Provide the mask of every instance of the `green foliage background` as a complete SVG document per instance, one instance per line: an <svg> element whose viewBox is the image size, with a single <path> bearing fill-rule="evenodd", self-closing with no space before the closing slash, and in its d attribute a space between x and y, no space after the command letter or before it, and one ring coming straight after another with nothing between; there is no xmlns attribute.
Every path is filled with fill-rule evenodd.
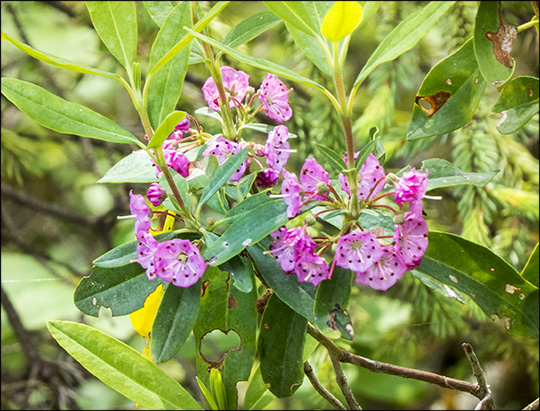
<svg viewBox="0 0 540 411"><path fill-rule="evenodd" d="M144 342L132 329L128 317L108 318L104 309L99 319L83 317L72 302L73 289L81 277L88 274L91 261L113 247L132 239L132 222L115 218L129 213L129 186L95 183L108 169L132 150L128 146L58 134L36 125L2 96L1 176L2 180L2 286L41 357L59 366L55 370L63 377L54 389L44 380L31 378L32 365L2 308L2 409L34 408L135 409L134 405L87 373L52 340L45 327L46 319L81 320L141 350ZM483 189L467 186L430 193L444 196L442 201L425 201L429 228L455 233L489 247L520 271L539 238L539 138L538 115L514 135L501 135L496 128L498 117L490 112L499 94L490 84L471 123L447 135L406 143L405 138L416 92L430 68L457 49L472 35L478 2L457 2L412 51L376 69L360 90L354 103L356 148L368 142L370 127L378 126L387 154L386 171L396 171L408 164L419 168L422 160L434 157L446 158L464 171L484 172L496 169L503 170ZM538 396L538 342L506 333L502 321L492 321L471 304L461 304L436 293L408 274L385 294L354 286L349 310L357 336L353 342L339 342L352 352L386 362L425 369L460 379L471 378L470 367L460 347L462 342L472 343L485 369L498 406L505 410L524 406ZM2 30L35 48L113 73L120 68L93 30L84 2L1 2ZM120 84L107 78L80 74L43 64L2 41L2 76L24 79L106 115L138 137L144 134L136 113ZM353 391L366 409L430 408L474 408L474 399L416 381L371 372L343 364ZM291 142L298 151L289 161L291 169L298 172L306 156L317 155L313 142L344 151L341 124L324 96L300 85L286 83L295 88L290 97L295 114L286 126L299 137ZM350 84L379 42L406 16L424 6L426 2L391 2L386 2L351 40L345 84ZM326 86L333 87L297 49L282 23L239 50L275 61ZM192 335L174 360L159 366L199 398L203 398L195 380L195 344ZM519 35L511 52L517 63L515 76L538 75L538 31L530 28ZM220 40L245 17L266 9L261 2L234 2L210 25L209 35ZM200 88L209 75L203 64L190 65L178 108L190 113L206 105ZM272 400L269 409L326 408L326 404L306 381L293 397ZM137 2L139 34L138 54L142 65L146 61L158 29L141 2ZM309 359L322 383L341 399L330 362L321 348ZM533 12L530 2L503 2L504 23L518 26L530 20ZM250 84L257 87L267 74L223 56L222 63L250 73ZM197 118L210 133L218 131L218 123L201 115ZM210 349L228 349L229 340L218 338ZM214 2L198 2L202 9L208 10ZM134 192L143 193L146 185L134 186Z"/></svg>

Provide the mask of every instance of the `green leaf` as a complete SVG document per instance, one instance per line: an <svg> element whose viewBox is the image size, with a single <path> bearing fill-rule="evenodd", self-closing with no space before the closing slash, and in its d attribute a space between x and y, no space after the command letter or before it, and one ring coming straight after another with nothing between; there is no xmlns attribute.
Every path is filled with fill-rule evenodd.
<svg viewBox="0 0 540 411"><path fill-rule="evenodd" d="M195 323L199 307L202 280L198 280L197 283L187 288L177 287L171 284L167 288L164 294L152 326L151 337L151 351L152 359L157 362L165 362L172 358L180 349L190 334Z"/></svg>
<svg viewBox="0 0 540 411"><path fill-rule="evenodd" d="M336 171L340 173L347 167L341 156L333 150L323 145L318 143L314 143L314 144L328 162L331 167Z"/></svg>
<svg viewBox="0 0 540 411"><path fill-rule="evenodd" d="M315 300L314 311L317 327L323 330L331 325L333 320L332 315L334 309L342 310L347 309L351 292L353 276L352 272L336 266L333 271L331 279L322 281L318 286ZM349 335L340 330L344 338L350 339Z"/></svg>
<svg viewBox="0 0 540 411"><path fill-rule="evenodd" d="M523 278L524 278L532 284L537 287L539 287L539 247L538 242L521 274Z"/></svg>
<svg viewBox="0 0 540 411"><path fill-rule="evenodd" d="M168 16L175 6L175 2L171 1L143 1L144 6L151 17L157 25L161 28Z"/></svg>
<svg viewBox="0 0 540 411"><path fill-rule="evenodd" d="M246 393L244 398L243 407L244 410L264 410L270 403L274 398L274 396L268 390L266 385L263 380L261 375L260 366L257 366L257 368L250 378L249 384L247 388Z"/></svg>
<svg viewBox="0 0 540 411"><path fill-rule="evenodd" d="M480 73L475 59L472 39L470 39L455 53L444 59L432 68L424 80L418 92L412 118L407 135L407 140L414 140L447 133L463 126L472 119L487 84ZM422 109L418 102L430 103L430 109Z"/></svg>
<svg viewBox="0 0 540 411"><path fill-rule="evenodd" d="M369 58L356 79L353 88L353 95L363 81L376 67L385 62L394 60L400 55L414 47L421 38L426 35L429 30L436 22L456 1L444 1L442 2L432 1L422 9L410 15L401 22L379 45Z"/></svg>
<svg viewBox="0 0 540 411"><path fill-rule="evenodd" d="M314 5L309 2L281 1L266 1L262 2L275 14L286 22L289 23L301 31L312 37L318 37L320 34L320 29L314 16L316 12Z"/></svg>
<svg viewBox="0 0 540 411"><path fill-rule="evenodd" d="M103 140L111 142L142 145L137 138L111 120L81 105L67 101L36 85L21 80L9 78L2 78L1 90L4 95L23 112L33 120L45 127L60 133L71 134Z"/></svg>
<svg viewBox="0 0 540 411"><path fill-rule="evenodd" d="M280 299L292 309L307 319L311 321L315 322L314 309L314 301L317 290L317 288L310 283L300 283L295 275L286 275L276 260L271 255L262 253L266 250L258 243L257 245L247 248L247 250L253 261L256 269Z"/></svg>
<svg viewBox="0 0 540 411"><path fill-rule="evenodd" d="M308 78L301 75L283 66L277 64L265 59L245 54L223 44L211 38L189 29L187 30L195 37L211 45L241 62L276 74L289 79L319 90L326 94L330 93L321 85Z"/></svg>
<svg viewBox="0 0 540 411"><path fill-rule="evenodd" d="M183 38L159 60L147 74L147 82L150 82L151 77L180 52L193 38L192 34L186 34ZM231 1L219 1L193 26L193 32L198 32L204 29ZM192 33L192 30L188 29L189 32Z"/></svg>
<svg viewBox="0 0 540 411"><path fill-rule="evenodd" d="M229 273L233 279L233 285L239 290L245 293L249 293L253 289L254 277L253 267L250 260L246 256L239 254L226 262L219 266L220 269Z"/></svg>
<svg viewBox="0 0 540 411"><path fill-rule="evenodd" d="M156 129L175 108L181 95L183 84L188 67L191 48L191 44L188 44L149 79L147 99L148 113L152 127ZM182 27L186 26L191 27L192 21L191 8L189 2L180 2L168 16L161 28L151 48L148 66L149 73L156 63L160 61L187 33Z"/></svg>
<svg viewBox="0 0 540 411"><path fill-rule="evenodd" d="M466 302L462 293L449 286L445 284L442 284L431 277L415 270L411 270L410 273L424 284L438 293L448 298L454 298L461 303L465 304Z"/></svg>
<svg viewBox="0 0 540 411"><path fill-rule="evenodd" d="M191 201L189 193L189 183L187 179L178 173L174 170L170 169L170 172L173 178L173 180L184 203L189 208ZM159 183L161 186L165 188L174 207L178 211L182 211L179 207L177 202L172 193L172 191L166 178L163 174L160 178Z"/></svg>
<svg viewBox="0 0 540 411"><path fill-rule="evenodd" d="M429 170L428 175L427 191L442 187L446 187L458 185L474 185L479 187L483 187L494 178L494 177L500 170L482 173L464 172L446 160L437 158L423 160L421 172L425 173L426 168Z"/></svg>
<svg viewBox="0 0 540 411"><path fill-rule="evenodd" d="M273 13L265 11L263 11L250 16L238 24L232 29L228 33L223 40L223 44L233 48L235 48L252 40L262 33L273 27L282 21L282 20Z"/></svg>
<svg viewBox="0 0 540 411"><path fill-rule="evenodd" d="M94 266L91 275L80 280L74 295L74 303L79 310L88 315L96 317L99 316L99 310L102 306L106 308L110 308L113 316L120 316L129 314L143 307L146 299L150 293L154 291L159 284L167 284L159 278L150 282L144 270L137 262L119 267L102 267Z"/></svg>
<svg viewBox="0 0 540 411"><path fill-rule="evenodd" d="M460 291L468 296L490 317L505 319L506 328L510 333L538 339L539 333L538 300L539 294L538 289L522 277L512 266L488 249L482 246L455 235L436 231L429 231L429 245L420 265L416 270Z"/></svg>
<svg viewBox="0 0 540 411"><path fill-rule="evenodd" d="M286 28L293 38L294 42L308 59L328 77L333 78L333 72L329 62L328 61L328 57L325 53L321 44L318 40L298 29L293 25L291 23L285 22Z"/></svg>
<svg viewBox="0 0 540 411"><path fill-rule="evenodd" d="M173 131L175 127L181 120L185 118L186 113L182 111L174 111L168 115L159 126L155 132L155 133L148 145L148 149L153 148L161 147L162 144Z"/></svg>
<svg viewBox="0 0 540 411"><path fill-rule="evenodd" d="M86 325L64 321L47 321L48 330L58 343L85 368L107 385L131 400L149 409L202 409L196 400L179 384L156 365L129 346L101 332Z"/></svg>
<svg viewBox="0 0 540 411"><path fill-rule="evenodd" d="M99 36L107 48L116 59L130 72L132 64L135 60L137 49L137 15L134 1L87 1L86 4L94 27Z"/></svg>
<svg viewBox="0 0 540 411"><path fill-rule="evenodd" d="M234 155L225 162L212 177L207 186L204 188L200 198L198 208L200 209L217 191L220 188L225 184L238 168L244 160L248 153L247 147Z"/></svg>
<svg viewBox="0 0 540 411"><path fill-rule="evenodd" d="M1 31L1 39L11 42L13 44L21 50L33 57L46 63L59 67L82 73L98 75L115 79L121 81L122 77L117 74L89 67L85 65L72 62L63 58L52 55L48 53L37 50L23 43L17 41L5 33Z"/></svg>
<svg viewBox="0 0 540 411"><path fill-rule="evenodd" d="M514 79L507 85L503 89L497 102L492 109L493 112L502 112L503 116L496 127L501 134L510 134L515 132L524 126L535 114L539 112L539 97L538 93L539 89L539 79L534 77L522 76Z"/></svg>
<svg viewBox="0 0 540 411"><path fill-rule="evenodd" d="M355 168L360 171L361 166L365 163L369 155L370 154L375 150L379 141L379 138L375 139L377 140L372 140L365 144L355 161Z"/></svg>
<svg viewBox="0 0 540 411"><path fill-rule="evenodd" d="M247 380L255 357L256 347L257 314L255 304L257 297L255 286L249 294L242 292L235 288L230 286L230 279L228 274L214 267L208 267L203 278L208 281L200 302L199 314L193 331L200 354L201 340L206 334L216 329L226 332L236 332L240 338L240 345L239 350L230 350L221 358L223 379L229 404L227 409L237 409L236 398L236 383L241 380ZM196 355L198 375L204 383L209 387L208 368L209 364L203 360L201 356ZM214 359L216 363L220 361L219 357Z"/></svg>
<svg viewBox="0 0 540 411"><path fill-rule="evenodd" d="M238 202L241 202L249 192L253 183L258 176L258 172L253 172L241 178L238 182L231 185L227 185L225 188L226 193L229 197Z"/></svg>
<svg viewBox="0 0 540 411"><path fill-rule="evenodd" d="M250 196L240 203L235 206L224 216L223 220L232 223L240 217L248 213L258 206L268 203L272 201L277 201L269 197L269 189L264 191Z"/></svg>
<svg viewBox="0 0 540 411"><path fill-rule="evenodd" d="M150 183L159 181L157 176L156 178L156 170L148 154L145 150L137 150L123 158L106 172L102 178L98 180L98 183Z"/></svg>
<svg viewBox="0 0 540 411"><path fill-rule="evenodd" d="M265 383L269 385L269 390L279 398L289 397L299 388L303 380L303 360L302 356L304 347L307 323L307 319L294 311L288 305L281 301L277 295L271 295L268 301L262 317L259 337L257 346L260 360L261 375Z"/></svg>
<svg viewBox="0 0 540 411"><path fill-rule="evenodd" d="M510 54L501 50L501 40L506 43L506 47L511 49L512 41L517 37L517 28L510 26L501 27L503 31L507 30L508 32L504 34L504 39L497 41L495 47L493 42L489 40L488 35L497 38L499 25L504 23L499 20L499 12L500 2L481 1L479 5L475 21L474 38L474 50L478 66L485 80L489 83L503 82L511 76L513 72L512 68L513 64ZM504 60L498 61L495 53L503 53L498 57ZM510 67L504 65L508 63ZM503 54L507 54L503 58Z"/></svg>
<svg viewBox="0 0 540 411"><path fill-rule="evenodd" d="M252 209L240 218L236 219L227 229L219 239L207 246L203 252L203 256L209 265L213 265L218 266L238 254L246 247L255 244L272 232L286 223L288 220L286 213L287 206L282 199L275 199L274 201L268 202Z"/></svg>
<svg viewBox="0 0 540 411"><path fill-rule="evenodd" d="M362 20L359 25L355 30L356 31L363 27L378 10L382 5L384 1L360 1L358 2L362 7L363 16Z"/></svg>
<svg viewBox="0 0 540 411"><path fill-rule="evenodd" d="M245 128L255 130L260 132L266 134L270 133L276 126L274 126L262 123L249 123L242 125L238 130L245 129ZM297 135L293 133L289 132L289 138L297 138ZM208 115L207 114L203 112L203 108L196 110L196 113L200 112L202 114ZM208 111L212 111L210 110L208 109ZM217 112L212 112L215 113Z"/></svg>
<svg viewBox="0 0 540 411"><path fill-rule="evenodd" d="M321 25L321 32L326 38L333 42L338 42L350 34L360 25L363 16L362 7L357 1L336 1L331 9L327 13Z"/></svg>

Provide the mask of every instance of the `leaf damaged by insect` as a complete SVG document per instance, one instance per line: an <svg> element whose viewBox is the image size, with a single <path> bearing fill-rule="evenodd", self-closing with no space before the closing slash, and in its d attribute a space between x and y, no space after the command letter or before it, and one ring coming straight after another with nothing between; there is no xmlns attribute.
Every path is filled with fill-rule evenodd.
<svg viewBox="0 0 540 411"><path fill-rule="evenodd" d="M199 339L199 347L198 349L201 359L209 365L207 369L209 373L211 369L217 369L223 371L222 369L223 363L228 355L234 352L240 351L242 347L242 337L236 330L232 329L225 331L219 328L215 328L203 334ZM208 358L211 355L207 353L208 357L203 354L203 341L205 338L209 338L213 337L209 334L213 334L217 333L220 334L229 335L230 332L233 332L239 339L239 345L235 348L230 348L225 352L221 353L221 357L216 360ZM219 348L213 347L215 351L220 351ZM213 342L212 346L216 346L215 342Z"/></svg>
<svg viewBox="0 0 540 411"><path fill-rule="evenodd" d="M504 24L502 16L502 8L500 0L498 7L499 21L499 26L496 33L489 31L485 34L488 40L493 43L493 52L498 62L511 69L513 66L513 59L511 55L512 46L517 37L518 29L514 26Z"/></svg>
<svg viewBox="0 0 540 411"><path fill-rule="evenodd" d="M449 92L444 91L440 91L432 95L426 96L418 96L415 98L415 102L421 110L427 114L427 117L431 117L448 101L451 96ZM428 109L420 104L421 101L424 101L431 105L429 109Z"/></svg>
<svg viewBox="0 0 540 411"><path fill-rule="evenodd" d="M342 309L340 305L336 304L328 313L330 318L326 323L332 330L337 331L341 333L342 338L349 340L354 340L355 336L354 330L351 323L349 314L346 309Z"/></svg>

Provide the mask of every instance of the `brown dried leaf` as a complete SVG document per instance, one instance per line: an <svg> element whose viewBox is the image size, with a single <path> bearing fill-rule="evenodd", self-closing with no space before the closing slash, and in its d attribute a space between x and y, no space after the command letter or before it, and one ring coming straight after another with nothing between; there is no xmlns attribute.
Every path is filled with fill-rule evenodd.
<svg viewBox="0 0 540 411"><path fill-rule="evenodd" d="M488 31L486 34L487 39L493 43L493 52L498 62L499 62L508 68L513 68L513 60L511 53L513 43L517 37L518 32L516 26L505 26L503 21L501 7L501 2L499 2L499 18L500 24L497 33L495 33Z"/></svg>
<svg viewBox="0 0 540 411"><path fill-rule="evenodd" d="M441 91L429 96L416 96L415 103L430 117L438 111L447 101L450 98L451 94L445 91ZM428 109L419 104L420 101L425 101L431 105L430 109Z"/></svg>

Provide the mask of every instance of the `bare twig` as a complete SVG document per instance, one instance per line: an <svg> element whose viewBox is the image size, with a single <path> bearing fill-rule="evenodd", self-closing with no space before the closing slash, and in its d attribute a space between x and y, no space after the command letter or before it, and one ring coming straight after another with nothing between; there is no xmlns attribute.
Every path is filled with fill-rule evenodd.
<svg viewBox="0 0 540 411"><path fill-rule="evenodd" d="M486 409L491 410L495 409L495 406L492 394L489 386L487 383L484 372L478 360L471 344L463 343L462 347L470 363L475 377L478 383L482 397L481 401L475 409L479 410Z"/></svg>
<svg viewBox="0 0 540 411"><path fill-rule="evenodd" d="M69 16L70 18L74 18L77 16L75 12L61 1L44 1L42 2L62 12Z"/></svg>
<svg viewBox="0 0 540 411"><path fill-rule="evenodd" d="M537 398L537 399L522 409L525 410L538 410L540 406L540 398Z"/></svg>
<svg viewBox="0 0 540 411"><path fill-rule="evenodd" d="M360 410L362 409L356 400L347 382L347 378L342 369L339 359L330 354L330 358L336 374L336 381L341 390L344 395L351 410Z"/></svg>
<svg viewBox="0 0 540 411"><path fill-rule="evenodd" d="M371 360L351 353L338 347L317 329L308 323L307 332L323 345L328 351L331 356L333 356L341 362L345 362L360 366L374 372L379 372L402 377L415 379L438 385L442 387L467 392L480 399L485 398L480 389L479 385L465 381L455 379L430 372L403 367Z"/></svg>
<svg viewBox="0 0 540 411"><path fill-rule="evenodd" d="M315 375L311 366L307 360L304 364L304 371L306 376L309 380L312 385L319 394L325 399L335 408L341 410L346 410L342 403L335 397L320 383Z"/></svg>

